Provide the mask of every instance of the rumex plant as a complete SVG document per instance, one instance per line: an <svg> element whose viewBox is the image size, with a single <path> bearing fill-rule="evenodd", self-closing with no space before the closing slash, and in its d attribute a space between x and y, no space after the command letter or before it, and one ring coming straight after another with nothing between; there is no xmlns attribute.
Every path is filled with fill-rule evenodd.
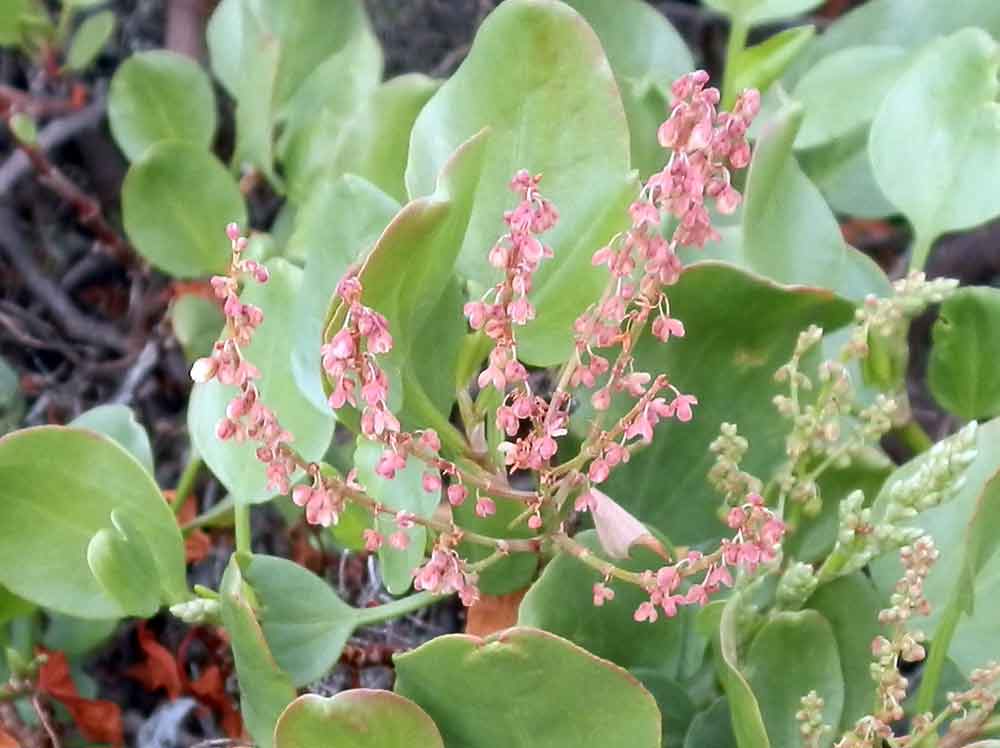
<svg viewBox="0 0 1000 748"><path fill-rule="evenodd" d="M0 439L0 630L8 647L0 700L20 706L57 743L47 704L62 703L88 739L120 744L121 732L94 730L59 645L60 631L150 618L165 608L210 650L223 652L205 672L175 660L141 622L136 641L154 666L129 672L152 688L199 699L233 735L274 747L351 746L963 746L1000 735L995 539L1000 508L1000 393L992 367L1000 309L994 288L966 286L923 270L936 238L992 219L1000 207L981 184L1000 151L994 120L1000 25L992 6L970 0L947 19L923 2L911 30L893 23L900 0L873 0L816 34L799 25L747 47L752 29L814 8L813 0L707 1L732 24L719 88L662 16L643 2L505 0L483 23L464 61L446 82L410 74L382 82L382 56L360 2L222 0L207 27L213 74L234 103L231 165L218 158L216 92L199 64L168 51L139 52L119 67L109 89L109 127L130 165L122 190L122 235L48 159L33 128L34 100L0 90L4 118L29 162L103 245L182 280L168 315L195 383L187 410L191 454L169 505L157 484L149 438L125 407L104 405L67 424L20 429ZM467 610L467 633L443 635L389 657L355 646L361 631L450 606ZM900 214L913 229L908 268L886 273L843 239L855 218ZM51 23L16 2L0 39L39 66L58 67L76 4ZM339 664L360 658L393 664L394 691L354 688L331 695L320 682ZM233 531L222 578L188 577L193 545L226 538ZM294 561L278 555L260 524L267 502L300 534ZM914 378L909 349L925 313L937 311L925 379ZM932 438L913 414L924 387L950 415ZM347 592L351 559L363 559L378 596L362 598ZM325 577L306 568L332 542L341 568ZM491 604L508 605L502 624L475 623ZM234 710L221 683L234 671L241 705ZM198 490L210 484L229 494L210 506ZM200 511L183 520L188 496Z"/></svg>

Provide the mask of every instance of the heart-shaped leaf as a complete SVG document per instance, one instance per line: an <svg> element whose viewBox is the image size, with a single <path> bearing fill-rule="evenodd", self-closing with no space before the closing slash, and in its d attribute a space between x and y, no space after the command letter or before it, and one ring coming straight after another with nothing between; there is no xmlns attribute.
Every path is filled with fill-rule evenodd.
<svg viewBox="0 0 1000 748"><path fill-rule="evenodd" d="M282 714L275 729L275 748L324 748L331 746L346 748L444 748L440 734L431 718L414 703L392 692L366 689L357 689L339 693L330 698L309 694L296 698Z"/></svg>
<svg viewBox="0 0 1000 748"><path fill-rule="evenodd" d="M148 434L143 426L139 424L132 409L124 405L102 405L91 409L83 413L68 424L69 426L91 430L109 437L115 441L135 457L150 475L154 474L153 456Z"/></svg>
<svg viewBox="0 0 1000 748"><path fill-rule="evenodd" d="M110 514L114 529L102 528L96 533L87 547L87 561L91 571L106 594L116 601L127 615L148 618L153 616L159 607L160 599L156 562L142 535L124 512L116 509Z"/></svg>
<svg viewBox="0 0 1000 748"><path fill-rule="evenodd" d="M660 715L652 696L627 672L550 633L528 628L512 628L483 639L464 635L444 635L396 658L396 691L422 707L435 722L447 746L457 748L653 748L660 745Z"/></svg>
<svg viewBox="0 0 1000 748"><path fill-rule="evenodd" d="M246 223L246 210L242 196L234 179L210 152L189 143L164 141L149 147L129 170L122 188L123 221L127 235L138 251L153 264L168 274L181 278L224 272L228 266L230 250L222 228L229 222Z"/></svg>
<svg viewBox="0 0 1000 748"><path fill-rule="evenodd" d="M292 350L295 343L294 306L302 284L302 271L284 260L275 258L268 265L270 279L266 284L248 283L242 294L243 301L258 306L263 312L264 320L244 354L263 374L257 385L261 399L278 417L283 427L293 435L295 448L306 460L316 460L323 456L333 434L334 420L331 412L322 413L298 390L292 371ZM251 441L219 440L216 435L216 424L224 415L227 404L237 393L236 388L212 381L194 386L188 409L188 425L193 444L206 463L238 502L258 502L267 500L275 494L267 486L265 467L255 456L256 444Z"/></svg>
<svg viewBox="0 0 1000 748"><path fill-rule="evenodd" d="M795 716L803 696L814 690L824 699L823 723L833 725L840 725L844 699L844 688L836 639L829 623L815 610L774 613L752 641L742 668L757 700L771 744L777 746L794 746L800 741L800 723ZM808 656L790 656L790 653L808 653ZM754 745L741 742L741 747ZM831 735L824 744L831 744Z"/></svg>
<svg viewBox="0 0 1000 748"><path fill-rule="evenodd" d="M87 430L45 426L14 432L0 440L0 501L5 520L0 525L0 582L19 596L56 611L83 618L115 618L124 615L123 607L106 593L87 566L87 546L101 529L112 530L112 511L125 510L155 560L157 584L162 602L175 603L187 598L183 542L174 517L150 475L134 457L109 438Z"/></svg>
<svg viewBox="0 0 1000 748"><path fill-rule="evenodd" d="M1000 169L1000 120L997 116L998 72L1000 68L1000 45L982 29L965 29L927 45L886 96L872 123L869 150L875 176L881 189L911 222L917 236L911 266L922 268L933 240L945 232L972 227L1000 213L1000 195L994 187L994 176Z"/></svg>
<svg viewBox="0 0 1000 748"><path fill-rule="evenodd" d="M545 263L533 279L533 296L538 318L519 332L519 355L530 364L550 365L564 361L572 349L571 323L602 290L605 280L588 259L614 233L627 225L627 206L636 189L629 172L629 138L627 122L609 66L596 36L576 12L562 4L535 0L507 0L484 21L464 63L427 103L413 127L406 182L411 197L431 194L439 171L457 147L484 127L491 129L469 226L460 242L459 272L482 285L495 283L498 277L486 260L487 252L503 231L502 216L514 203L507 184L518 168L545 175L540 189L558 208L561 221L543 239L554 248L555 258Z"/></svg>
<svg viewBox="0 0 1000 748"><path fill-rule="evenodd" d="M997 363L1000 359L1000 338L996 335L1000 327L1000 290L992 288L969 287L960 289L945 301L933 329L933 345L928 365L928 383L936 400L947 409L965 419L990 417L1000 414L1000 379L997 375Z"/></svg>
<svg viewBox="0 0 1000 748"><path fill-rule="evenodd" d="M278 719L284 710L297 696L288 674L279 667L269 649L263 632L254 614L235 554L230 560L220 585L221 615L226 631L229 635L240 688L241 714L247 730L260 748L272 748L274 729Z"/></svg>
<svg viewBox="0 0 1000 748"><path fill-rule="evenodd" d="M209 78L198 64L186 56L165 50L151 50L132 55L117 69L111 83L108 105L109 124L116 142L130 160L138 160L149 146L164 140L183 141L204 149L209 147L216 129L216 103Z"/></svg>

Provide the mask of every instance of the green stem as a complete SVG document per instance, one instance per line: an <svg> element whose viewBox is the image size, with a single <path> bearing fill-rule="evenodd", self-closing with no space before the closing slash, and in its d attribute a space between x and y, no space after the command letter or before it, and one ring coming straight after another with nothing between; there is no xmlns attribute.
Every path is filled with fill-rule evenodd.
<svg viewBox="0 0 1000 748"><path fill-rule="evenodd" d="M722 99L724 108L728 109L736 99L737 92L734 91L735 81L737 70L736 61L738 57L745 49L749 30L749 26L738 17L734 17L732 21L728 40L723 80L723 94Z"/></svg>
<svg viewBox="0 0 1000 748"><path fill-rule="evenodd" d="M924 713L930 711L933 707L934 698L936 694L951 641L961 617L962 611L956 600L952 599L946 608L932 638L930 653L924 668L921 685L917 696L915 713Z"/></svg>
<svg viewBox="0 0 1000 748"><path fill-rule="evenodd" d="M175 495L174 502L172 507L175 514L178 514L185 503L187 498L192 492L203 462L199 455L192 449L190 457L180 477L175 490Z"/></svg>
<svg viewBox="0 0 1000 748"><path fill-rule="evenodd" d="M236 552L251 553L251 536L250 513L250 505L242 502L237 502L234 508L236 547Z"/></svg>
<svg viewBox="0 0 1000 748"><path fill-rule="evenodd" d="M893 429L891 433L897 437L915 454L920 454L930 449L935 443L918 422L912 418L904 424Z"/></svg>
<svg viewBox="0 0 1000 748"><path fill-rule="evenodd" d="M428 591L424 591L384 604L368 608L359 609L356 613L357 625L373 625L397 618L421 609L441 600L444 596Z"/></svg>
<svg viewBox="0 0 1000 748"><path fill-rule="evenodd" d="M923 270L933 245L934 241L933 237L926 236L918 232L915 237L911 250L908 272Z"/></svg>

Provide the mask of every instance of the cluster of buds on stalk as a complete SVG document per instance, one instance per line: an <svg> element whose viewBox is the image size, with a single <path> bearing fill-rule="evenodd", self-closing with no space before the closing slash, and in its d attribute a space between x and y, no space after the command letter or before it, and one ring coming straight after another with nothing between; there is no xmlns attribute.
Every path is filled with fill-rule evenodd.
<svg viewBox="0 0 1000 748"><path fill-rule="evenodd" d="M751 573L775 558L785 527L759 496L757 483L746 481L741 496L734 497L727 521L735 535L710 554L691 552L675 563L639 575L594 557L565 533L563 524L571 508L592 513L609 557L622 557L635 542L646 542L667 557L640 522L596 488L641 445L652 442L656 425L663 420L691 421L698 398L680 391L665 375L639 371L633 353L646 329L663 343L686 334L683 322L671 316L667 290L683 272L677 251L681 245L700 246L719 236L711 226L709 207L731 214L742 199L732 184L732 171L746 167L751 156L746 132L760 105L757 91L743 92L731 112L718 112L719 91L706 86L708 75L700 70L673 83L670 113L657 135L671 156L663 170L649 178L630 207L631 227L593 254L593 265L607 267L609 276L603 295L574 322L574 350L548 399L531 387L526 366L518 359L516 329L530 323L538 313L530 298L535 272L554 253L540 238L558 222L558 210L540 191L541 176L520 169L509 184L519 201L503 217L507 228L486 256L503 277L483 297L464 306L469 325L493 342L486 366L478 377L479 388L496 388L503 396L495 414L497 429L508 439L498 446L506 467L494 471L470 449L453 461L442 458L440 440L434 430L405 431L389 406L390 381L379 359L394 347L389 321L364 302L364 269L348 274L337 286L336 330L321 349L321 365L330 385L329 404L334 411L350 407L359 411L361 437L382 446L374 471L381 479L394 480L413 458L424 464L423 489L458 507L476 490L476 514L487 517L497 510L494 499L519 502L525 507L517 519L539 534L532 538L489 538L459 527L452 520L390 510L369 495L354 471L342 479L299 457L273 415L260 403L255 381L260 375L240 353L261 320L261 312L238 302L238 277L243 273L264 281L264 268L239 258L246 241L230 226L234 254L231 275L212 282L225 295L228 336L211 358L197 363L192 374L201 382L214 376L241 389L218 433L223 438L252 438L262 443L257 456L267 464L271 487L286 493L294 470L303 469L307 480L292 490L293 502L305 508L307 522L326 526L337 522L346 502L356 503L376 515L392 515L397 531L369 529L363 535L368 552L404 550L409 541L406 531L416 523L430 529L435 539L429 560L412 572L417 589L456 594L468 605L478 597L477 574L489 561L515 551L538 551L546 539L599 570L604 580L593 587L596 606L612 599L611 578L641 586L650 595L633 616L639 621L674 615L679 605L704 604L720 587L733 584L733 570ZM574 390L588 388L596 417L577 456L555 465L559 438L567 433ZM491 547L493 555L475 565L463 560L456 550L464 541ZM529 471L537 474L534 490L511 489L507 471ZM632 403L610 427L603 423L618 396ZM665 214L676 220L672 235L664 237ZM482 424L465 423L470 438Z"/></svg>
<svg viewBox="0 0 1000 748"><path fill-rule="evenodd" d="M216 425L216 435L221 440L253 441L258 443L256 454L259 460L265 463L269 489L287 494L295 467L285 447L294 437L280 426L277 416L261 401L257 383L261 376L260 372L245 356L244 350L250 345L254 333L263 321L263 313L257 306L240 301L241 280L248 278L263 285L269 278L267 269L255 261L241 257L248 244L236 224L229 224L225 231L231 243L231 260L228 275L212 277L211 285L216 296L221 302L226 322L224 338L216 343L210 356L196 360L190 372L194 382L205 383L214 379L224 385L235 386L239 392L227 405L225 415Z"/></svg>

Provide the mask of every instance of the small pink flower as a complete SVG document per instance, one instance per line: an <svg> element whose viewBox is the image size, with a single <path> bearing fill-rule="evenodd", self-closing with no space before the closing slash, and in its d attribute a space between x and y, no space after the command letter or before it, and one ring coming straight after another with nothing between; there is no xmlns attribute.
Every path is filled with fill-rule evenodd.
<svg viewBox="0 0 1000 748"><path fill-rule="evenodd" d="M613 600L615 596L614 590L602 583L595 583L592 590L593 594L593 604L597 607L602 607L605 602Z"/></svg>
<svg viewBox="0 0 1000 748"><path fill-rule="evenodd" d="M588 469L588 476L592 482L598 484L604 482L610 476L610 468L605 460L598 458L591 463Z"/></svg>
<svg viewBox="0 0 1000 748"><path fill-rule="evenodd" d="M738 529L745 523L746 517L742 509L738 507L733 507L728 511L726 522L731 529Z"/></svg>
<svg viewBox="0 0 1000 748"><path fill-rule="evenodd" d="M527 524L530 529L534 530L538 530L543 524L541 516L536 513L532 515L528 518Z"/></svg>
<svg viewBox="0 0 1000 748"><path fill-rule="evenodd" d="M486 518L494 515L496 511L496 506L494 501L487 497L481 497L476 501L475 511L476 515L482 518Z"/></svg>
<svg viewBox="0 0 1000 748"><path fill-rule="evenodd" d="M594 408L599 411L605 411L610 407L611 401L611 394L607 387L602 387L602 388L594 392L591 398L591 402Z"/></svg>
<svg viewBox="0 0 1000 748"><path fill-rule="evenodd" d="M468 495L468 491L462 484L454 483L447 488L447 497L450 504L456 507L464 503Z"/></svg>
<svg viewBox="0 0 1000 748"><path fill-rule="evenodd" d="M430 472L425 472L422 477L422 486L424 491L428 493L433 493L441 491L442 482L439 473L435 471Z"/></svg>
<svg viewBox="0 0 1000 748"><path fill-rule="evenodd" d="M389 537L389 546L400 551L406 550L409 545L410 539L408 535L405 531L400 530L391 534Z"/></svg>
<svg viewBox="0 0 1000 748"><path fill-rule="evenodd" d="M435 430L431 429L426 429L421 434L419 438L420 444L425 448L434 453L438 453L441 448L441 442Z"/></svg>
<svg viewBox="0 0 1000 748"><path fill-rule="evenodd" d="M372 529L366 528L363 532L363 537L365 545L365 550L370 553L373 553L379 550L383 542L383 536L379 533Z"/></svg>
<svg viewBox="0 0 1000 748"><path fill-rule="evenodd" d="M652 334L663 342L667 342L671 336L678 337L684 337L685 333L685 329L683 323L679 320L660 315L652 324Z"/></svg>
<svg viewBox="0 0 1000 748"><path fill-rule="evenodd" d="M349 329L341 329L329 343L329 351L335 358L342 359L347 359L353 356L356 349L354 340Z"/></svg>
<svg viewBox="0 0 1000 748"><path fill-rule="evenodd" d="M409 529L413 527L415 523L415 515L412 513L405 510L399 510L395 516L395 521L398 528L403 529Z"/></svg>
<svg viewBox="0 0 1000 748"><path fill-rule="evenodd" d="M574 505L574 509L579 512L588 511L593 511L597 505L597 499L589 489L580 494L575 501Z"/></svg>
<svg viewBox="0 0 1000 748"><path fill-rule="evenodd" d="M685 395L681 394L674 399L671 404L674 410L675 415L678 420L682 422L688 422L693 418L692 405L698 404L697 398L693 395Z"/></svg>
<svg viewBox="0 0 1000 748"><path fill-rule="evenodd" d="M656 609L652 602L647 601L642 603L641 603L634 613L633 617L635 621L640 622L649 621L647 622L653 623L657 620L658 614Z"/></svg>
<svg viewBox="0 0 1000 748"><path fill-rule="evenodd" d="M376 474L384 478L392 480L396 477L396 473L406 467L406 459L397 452L390 449L383 452L375 468Z"/></svg>

